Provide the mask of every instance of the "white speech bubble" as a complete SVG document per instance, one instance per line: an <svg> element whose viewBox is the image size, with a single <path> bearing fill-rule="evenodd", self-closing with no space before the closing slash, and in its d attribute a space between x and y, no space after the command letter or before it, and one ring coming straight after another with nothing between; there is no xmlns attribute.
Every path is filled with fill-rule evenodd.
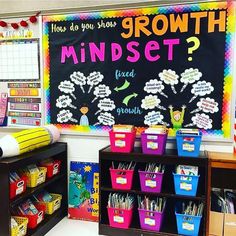
<svg viewBox="0 0 236 236"><path fill-rule="evenodd" d="M109 98L105 98L101 100L99 100L98 106L99 110L95 113L96 116L99 112L104 111L110 111L114 110L116 106L115 107L114 101Z"/></svg>
<svg viewBox="0 0 236 236"><path fill-rule="evenodd" d="M79 85L83 93L85 93L85 91L83 87L86 83L86 79L87 79L85 75L81 72L77 71L78 72L74 72L70 75L70 79L77 85Z"/></svg>
<svg viewBox="0 0 236 236"><path fill-rule="evenodd" d="M94 125L96 125L100 123L101 124L111 126L115 124L114 115L113 117L110 113L106 112L104 113L100 113L98 117L99 122Z"/></svg>
<svg viewBox="0 0 236 236"><path fill-rule="evenodd" d="M201 98L199 102L197 104L198 109L197 107L197 109L191 112L192 113L193 113L201 111L208 113L214 113L219 111L218 104L214 99L208 97L206 98Z"/></svg>
<svg viewBox="0 0 236 236"><path fill-rule="evenodd" d="M66 81L61 81L59 86L58 87L60 91L66 93L66 94L70 94L74 99L76 99L75 95L72 93L75 91L74 84L69 81L65 80Z"/></svg>
<svg viewBox="0 0 236 236"><path fill-rule="evenodd" d="M193 124L197 126L199 128L207 129L211 129L212 127L212 119L210 119L209 115L207 115L203 113L198 113L193 117L192 118Z"/></svg>
<svg viewBox="0 0 236 236"><path fill-rule="evenodd" d="M104 76L99 72L92 72L92 74L91 72L87 78L87 84L90 85L88 93L90 93L90 92L93 87L94 86L98 84L103 80Z"/></svg>
<svg viewBox="0 0 236 236"><path fill-rule="evenodd" d="M71 107L71 108L75 109L78 107L75 107L75 106L70 103L72 103L72 99L67 95L61 95L56 101L56 107L61 108Z"/></svg>
<svg viewBox="0 0 236 236"><path fill-rule="evenodd" d="M77 120L73 118L73 114L69 111L71 110L66 110L64 109L60 111L58 115L57 113L57 121L60 123L65 123L69 121L75 122L77 123L78 121Z"/></svg>
<svg viewBox="0 0 236 236"><path fill-rule="evenodd" d="M191 84L197 81L202 77L202 73L197 69L189 68L190 69L186 69L182 74L181 72L181 77L180 81L184 84L180 92L183 92L185 88L186 88L188 84Z"/></svg>
<svg viewBox="0 0 236 236"><path fill-rule="evenodd" d="M154 94L159 93L164 96L167 97L168 97L167 95L163 93L163 89L165 88L162 81L158 81L157 79L152 79L154 80L151 80L147 82L146 83L144 89L144 91L148 92L146 93L150 93Z"/></svg>
<svg viewBox="0 0 236 236"><path fill-rule="evenodd" d="M203 81L199 81L195 84L193 84L191 92L194 96L190 99L189 103L190 103L198 96L204 96L211 93L214 89L214 88L211 84L210 82Z"/></svg>
<svg viewBox="0 0 236 236"><path fill-rule="evenodd" d="M153 109L159 105L160 103L160 99L157 99L159 98L155 95L147 95L149 96L145 96L144 100L143 98L142 101L141 107L146 110L149 109Z"/></svg>
<svg viewBox="0 0 236 236"><path fill-rule="evenodd" d="M172 85L171 86L172 91L176 94L177 93L175 89L174 85L178 84L179 81L178 80L179 76L176 73L176 72L170 69L166 70L164 69L163 71L159 73L159 76L162 81L168 85Z"/></svg>
<svg viewBox="0 0 236 236"><path fill-rule="evenodd" d="M92 100L92 104L96 99L100 98L103 98L109 96L111 94L111 90L110 90L109 86L103 85L105 84L102 84L98 85L97 88L96 86L94 90L94 94L96 97Z"/></svg>
<svg viewBox="0 0 236 236"><path fill-rule="evenodd" d="M148 112L147 116L146 114L144 118L145 118L144 123L146 125L150 125L148 126L163 123L163 120L164 116L162 115L161 114L158 110L157 112L155 111L150 111L152 112Z"/></svg>

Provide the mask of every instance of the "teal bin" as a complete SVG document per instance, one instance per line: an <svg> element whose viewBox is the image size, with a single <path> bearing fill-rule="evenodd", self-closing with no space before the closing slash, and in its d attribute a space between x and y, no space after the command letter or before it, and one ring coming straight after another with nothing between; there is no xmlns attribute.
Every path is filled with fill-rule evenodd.
<svg viewBox="0 0 236 236"><path fill-rule="evenodd" d="M177 131L176 135L176 139L177 145L178 156L193 157L198 157L200 152L201 138L202 140L202 134L199 130L199 135L183 134L180 133L180 131Z"/></svg>

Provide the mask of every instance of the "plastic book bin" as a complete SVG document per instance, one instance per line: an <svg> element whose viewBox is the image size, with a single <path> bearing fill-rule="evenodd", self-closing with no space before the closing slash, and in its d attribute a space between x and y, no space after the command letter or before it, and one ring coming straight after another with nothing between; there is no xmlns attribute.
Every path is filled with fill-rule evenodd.
<svg viewBox="0 0 236 236"><path fill-rule="evenodd" d="M111 149L112 152L117 152L128 153L132 152L133 148L134 148L134 144L136 135L136 131L135 130L131 132L116 132L110 131L109 133Z"/></svg>
<svg viewBox="0 0 236 236"><path fill-rule="evenodd" d="M54 162L49 165L45 164L42 164L39 166L47 168L46 178L47 176L47 178L51 178L56 175L60 173L61 161L59 160L55 160Z"/></svg>
<svg viewBox="0 0 236 236"><path fill-rule="evenodd" d="M162 155L165 151L167 136L167 134L147 134L143 132L142 131L141 138L142 152L145 154L151 154L158 155Z"/></svg>
<svg viewBox="0 0 236 236"><path fill-rule="evenodd" d="M200 148L201 142L202 134L199 130L199 135L181 134L180 131L177 131L176 136L177 147L178 155L179 156L198 157L200 152Z"/></svg>
<svg viewBox="0 0 236 236"><path fill-rule="evenodd" d="M138 209L139 213L139 217L141 228L147 230L155 231L159 232L161 228L163 220L164 212L164 211L162 212L150 211L142 209Z"/></svg>
<svg viewBox="0 0 236 236"><path fill-rule="evenodd" d="M22 176L21 175L20 180L10 183L10 199L12 199L16 196L23 193L24 191L25 193L26 188L27 178L26 176Z"/></svg>
<svg viewBox="0 0 236 236"><path fill-rule="evenodd" d="M140 171L139 169L139 177L140 181L141 189L143 192L152 192L159 193L161 192L163 176L163 173L158 173L150 172Z"/></svg>
<svg viewBox="0 0 236 236"><path fill-rule="evenodd" d="M22 217L14 216L13 217L17 223L18 225L18 226L11 228L11 236L23 236L27 234L27 229L28 219L26 217Z"/></svg>
<svg viewBox="0 0 236 236"><path fill-rule="evenodd" d="M177 174L173 173L174 180L175 192L176 194L181 195L192 196L196 196L197 192L199 178L200 176L189 175L185 175Z"/></svg>
<svg viewBox="0 0 236 236"><path fill-rule="evenodd" d="M128 229L131 223L132 219L133 209L128 209L130 210L115 208L107 207L109 220L109 223L111 227L118 228Z"/></svg>
<svg viewBox="0 0 236 236"><path fill-rule="evenodd" d="M43 221L46 209L47 208L43 205L37 204L39 205L35 205L38 211L39 211L38 214L32 215L23 215L22 213L22 216L28 218L28 227L29 229L33 229L35 228Z"/></svg>
<svg viewBox="0 0 236 236"><path fill-rule="evenodd" d="M110 173L112 185L112 188L115 189L130 190L132 186L133 176L134 171L132 170L126 170L114 169L110 168Z"/></svg>
<svg viewBox="0 0 236 236"><path fill-rule="evenodd" d="M200 225L202 216L196 216L186 215L175 213L176 217L177 226L178 232L178 234L182 235L193 236L198 236L199 232Z"/></svg>

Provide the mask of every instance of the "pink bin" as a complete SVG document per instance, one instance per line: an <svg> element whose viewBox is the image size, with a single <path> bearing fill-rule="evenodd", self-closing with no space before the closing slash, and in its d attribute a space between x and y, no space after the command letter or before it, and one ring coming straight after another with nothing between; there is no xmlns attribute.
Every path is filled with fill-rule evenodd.
<svg viewBox="0 0 236 236"><path fill-rule="evenodd" d="M158 173L142 171L137 171L139 172L139 176L140 180L141 190L144 192L152 192L159 193L161 192L163 176L163 173Z"/></svg>
<svg viewBox="0 0 236 236"><path fill-rule="evenodd" d="M132 219L132 217L133 209L128 210L124 209L114 208L107 207L109 220L109 223L111 227L119 228L128 229L131 223Z"/></svg>
<svg viewBox="0 0 236 236"><path fill-rule="evenodd" d="M141 135L142 152L145 154L151 154L158 155L162 155L165 151L167 136L167 134L147 134L143 132Z"/></svg>
<svg viewBox="0 0 236 236"><path fill-rule="evenodd" d="M161 228L162 223L164 214L164 210L163 212L150 211L142 209L138 209L139 213L139 217L140 223L142 229L155 231L159 232Z"/></svg>
<svg viewBox="0 0 236 236"><path fill-rule="evenodd" d="M136 134L136 131L130 132L116 132L110 131L109 133L111 149L112 152L119 152L128 153L132 152L132 151L134 147L135 138Z"/></svg>
<svg viewBox="0 0 236 236"><path fill-rule="evenodd" d="M119 189L130 190L132 186L132 183L134 170L126 170L114 169L110 168L110 173L111 177L112 187L114 189Z"/></svg>

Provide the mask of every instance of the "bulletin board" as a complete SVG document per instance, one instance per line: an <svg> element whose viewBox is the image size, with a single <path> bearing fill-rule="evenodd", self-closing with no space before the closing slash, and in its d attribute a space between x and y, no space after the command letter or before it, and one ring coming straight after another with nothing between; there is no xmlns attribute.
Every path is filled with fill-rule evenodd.
<svg viewBox="0 0 236 236"><path fill-rule="evenodd" d="M55 124L62 129L84 133L97 133L109 130L113 124L134 124L139 132L149 125L166 124L169 128L169 134L173 136L179 127L200 128L204 135L227 139L231 137L232 120L233 72L232 64L233 60L233 41L234 37L235 9L233 3L224 2L208 3L122 10L50 16L43 16L44 80L46 95L46 123Z"/></svg>

